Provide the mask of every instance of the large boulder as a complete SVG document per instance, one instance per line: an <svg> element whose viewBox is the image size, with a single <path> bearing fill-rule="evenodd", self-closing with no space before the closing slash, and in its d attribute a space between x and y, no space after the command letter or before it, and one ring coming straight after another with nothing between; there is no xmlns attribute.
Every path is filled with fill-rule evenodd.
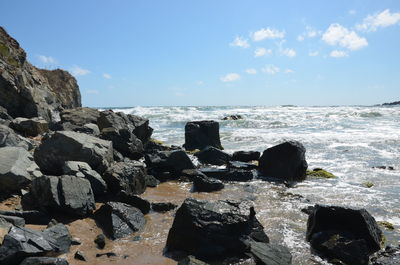
<svg viewBox="0 0 400 265"><path fill-rule="evenodd" d="M168 252L182 251L206 261L211 261L224 258L242 256L246 251L247 247L245 241L256 237L258 241L263 241L267 243L269 240L263 230L263 228L256 218L254 209L248 201L239 202L231 201L217 201L213 202L198 200L191 198L187 198L183 203L176 213L174 221L168 235L166 246Z"/></svg>
<svg viewBox="0 0 400 265"><path fill-rule="evenodd" d="M258 265L292 265L292 256L287 247L278 245L269 244L262 242L251 241L247 244L249 244L249 251L256 260Z"/></svg>
<svg viewBox="0 0 400 265"><path fill-rule="evenodd" d="M67 227L63 224L59 223L57 224L49 227L42 231L44 236L48 238L54 239L58 246L60 252L65 253L69 252L71 244L72 244L72 238Z"/></svg>
<svg viewBox="0 0 400 265"><path fill-rule="evenodd" d="M208 146L212 146L219 149L223 149L220 140L219 127L219 123L215 121L194 121L188 122L185 126L185 142L184 146L186 150L193 150L197 149L201 150Z"/></svg>
<svg viewBox="0 0 400 265"><path fill-rule="evenodd" d="M144 216L140 210L127 204L122 203L118 202L108 202L95 212L95 218L96 222L100 225L106 235L112 239L116 239L125 237L129 235L142 229L145 224L145 220Z"/></svg>
<svg viewBox="0 0 400 265"><path fill-rule="evenodd" d="M31 119L19 117L17 118L16 118L11 122L10 127L14 129L16 131L25 136L31 136L33 137L38 135L43 134L49 130L48 122L45 120L41 118L29 118Z"/></svg>
<svg viewBox="0 0 400 265"><path fill-rule="evenodd" d="M201 175L195 176L194 175L193 182L193 190L197 192L207 192L218 191L224 188L224 184L219 180L211 178L209 178L203 174L201 172Z"/></svg>
<svg viewBox="0 0 400 265"><path fill-rule="evenodd" d="M53 176L44 176L35 179L32 183L30 194L37 207L46 209L46 210L62 212L72 214L79 216L85 216L91 213L95 208L95 202L93 192L91 188L90 182L86 179L79 177L66 175L61 177Z"/></svg>
<svg viewBox="0 0 400 265"><path fill-rule="evenodd" d="M258 160L260 157L260 152L256 151L235 151L232 156L232 160L237 161L245 162L249 162L254 160Z"/></svg>
<svg viewBox="0 0 400 265"><path fill-rule="evenodd" d="M101 130L101 137L112 142L114 148L124 156L132 159L136 160L140 159L143 155L144 151L143 143L131 132L127 130L123 129L119 130L113 127L108 127Z"/></svg>
<svg viewBox="0 0 400 265"><path fill-rule="evenodd" d="M35 177L41 176L40 172L30 153L24 149L20 147L2 147L0 150L0 192L13 192L18 191L22 188L26 187Z"/></svg>
<svg viewBox="0 0 400 265"><path fill-rule="evenodd" d="M305 158L305 153L306 151L304 147L300 142L294 141L289 141L272 147L265 150L259 160L259 170L265 177L269 177L278 178L285 180L294 181L304 180L306 176L306 172L308 165Z"/></svg>
<svg viewBox="0 0 400 265"><path fill-rule="evenodd" d="M29 63L26 58L26 54L17 41L7 34L4 28L0 27L0 69L2 69L0 76L0 106L4 107L12 117L24 117L28 118L41 117L48 121L55 121L59 119L59 111L66 108L72 108L81 106L81 101L79 89L75 78L67 72L59 69L53 70L44 70L36 68Z"/></svg>
<svg viewBox="0 0 400 265"><path fill-rule="evenodd" d="M79 108L69 109L63 110L60 114L62 123L69 123L78 127L82 127L86 124L92 123L93 124L97 124L97 119L99 118L100 114L100 113L97 109L84 107L77 107Z"/></svg>
<svg viewBox="0 0 400 265"><path fill-rule="evenodd" d="M63 167L66 161L80 161L88 163L91 167L99 173L103 173L113 161L113 147L111 142L94 137L86 134L69 131L60 131L43 139L43 143L35 150L34 157L36 162L44 173L51 175L61 175L63 172Z"/></svg>
<svg viewBox="0 0 400 265"><path fill-rule="evenodd" d="M12 129L7 126L0 124L0 148L3 147L12 146L17 147L21 147L27 150L31 150L33 148L33 144L32 141L26 138L20 136L15 133Z"/></svg>
<svg viewBox="0 0 400 265"><path fill-rule="evenodd" d="M207 146L207 147L200 151L194 154L198 159L200 162L204 164L221 165L227 164L232 158L232 156L231 155L216 148L211 146Z"/></svg>
<svg viewBox="0 0 400 265"><path fill-rule="evenodd" d="M365 209L359 209L345 208L337 206L330 206L316 205L309 216L307 224L307 239L315 250L322 256L332 260L337 259L347 264L364 265L368 264L369 255L377 251L381 248L381 243L383 234L375 220Z"/></svg>
<svg viewBox="0 0 400 265"><path fill-rule="evenodd" d="M177 175L181 173L185 169L194 169L195 167L193 163L185 151L181 150L175 150L171 151L161 151L156 153L150 154L145 155L145 161L147 166L152 169L159 172L170 172Z"/></svg>
<svg viewBox="0 0 400 265"><path fill-rule="evenodd" d="M103 178L106 182L110 191L115 194L121 191L124 191L128 194L140 194L144 192L147 186L146 183L146 174L144 166L141 162L135 161L126 161L124 162L117 162L111 165L104 174Z"/></svg>

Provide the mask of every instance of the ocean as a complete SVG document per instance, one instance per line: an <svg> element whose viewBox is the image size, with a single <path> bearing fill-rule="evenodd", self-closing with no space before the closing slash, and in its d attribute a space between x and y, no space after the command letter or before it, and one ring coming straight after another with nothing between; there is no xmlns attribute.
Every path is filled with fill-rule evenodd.
<svg viewBox="0 0 400 265"><path fill-rule="evenodd" d="M226 152L230 153L241 150L261 151L287 140L298 140L306 147L306 158L310 169L322 168L334 174L338 178L330 179L309 178L296 184L293 188L287 188L281 184L256 180L246 183L229 183L223 191L203 196L209 199L249 199L255 202L257 214L272 242L288 246L293 254L293 264L326 264L321 259L310 252L309 245L305 240L307 215L301 212L302 208L317 204L336 205L365 208L379 221L388 221L396 227L393 231L382 228L389 244L399 244L400 235L400 107L392 106L348 106L314 107L281 106L269 107L219 107L215 106L203 107L138 107L118 109L113 110L145 117L150 120L150 124L154 129L153 138L162 141L166 144L182 146L184 142L184 126L188 121L201 120L219 120L221 141ZM185 196L191 196L189 183L163 183L158 191L146 192L145 196L152 199L181 202ZM162 230L155 239L150 236L144 239L162 245L169 228L168 224L157 228ZM229 115L241 115L244 119L223 121L222 118ZM387 169L373 168L381 166Z"/></svg>

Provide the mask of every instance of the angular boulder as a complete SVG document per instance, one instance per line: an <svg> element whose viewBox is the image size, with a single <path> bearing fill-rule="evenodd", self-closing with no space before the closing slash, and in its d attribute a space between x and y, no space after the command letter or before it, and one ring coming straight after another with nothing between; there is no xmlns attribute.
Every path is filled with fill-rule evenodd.
<svg viewBox="0 0 400 265"><path fill-rule="evenodd" d="M258 160L260 157L260 152L254 151L235 151L232 156L232 160L237 161L246 162L255 161L253 160Z"/></svg>
<svg viewBox="0 0 400 265"><path fill-rule="evenodd" d="M295 181L299 181L304 180L306 176L306 172L308 165L305 158L305 153L306 151L304 147L300 142L294 141L289 141L272 147L265 150L259 160L259 170L265 177L269 177L278 178L284 180Z"/></svg>
<svg viewBox="0 0 400 265"><path fill-rule="evenodd" d="M155 202L151 204L151 206L152 210L156 212L160 212L162 213L173 210L178 207L177 205L170 202Z"/></svg>
<svg viewBox="0 0 400 265"><path fill-rule="evenodd" d="M29 140L18 135L12 129L7 126L0 124L0 148L9 146L16 147L21 147L29 151L33 148L32 144Z"/></svg>
<svg viewBox="0 0 400 265"><path fill-rule="evenodd" d="M88 163L92 169L96 170L100 174L104 172L113 161L113 147L111 142L88 135L70 131L59 131L44 139L43 143L35 150L34 157L36 162L44 174L55 175L62 175L64 165L66 161L79 161Z"/></svg>
<svg viewBox="0 0 400 265"><path fill-rule="evenodd" d="M32 156L29 152L24 149L20 147L2 147L0 150L0 191L7 192L13 192L18 191L26 186L31 183L32 179L41 175L37 165L33 160Z"/></svg>
<svg viewBox="0 0 400 265"><path fill-rule="evenodd" d="M45 119L34 117L36 118L29 118L31 119L19 117L17 118L16 118L11 122L10 127L24 136L29 136L33 137L42 134L46 133L49 129L48 123Z"/></svg>
<svg viewBox="0 0 400 265"><path fill-rule="evenodd" d="M151 206L150 202L138 196L134 195L130 195L125 192L126 191L120 191L116 197L118 201L129 205L138 208L144 214L146 214L150 212Z"/></svg>
<svg viewBox="0 0 400 265"><path fill-rule="evenodd" d="M377 251L381 248L381 242L383 234L375 220L365 209L359 209L345 208L337 206L332 206L316 205L309 216L307 224L307 239L310 243L313 249L317 250L322 256L331 259L337 259L349 264L368 264L369 255Z"/></svg>
<svg viewBox="0 0 400 265"><path fill-rule="evenodd" d="M257 176L257 172L254 170L233 169L232 169L230 170L229 170L227 174L223 175L220 179L226 181L237 181L241 182L250 181L256 178Z"/></svg>
<svg viewBox="0 0 400 265"><path fill-rule="evenodd" d="M144 192L146 188L146 174L144 166L141 162L130 160L132 161L117 162L111 165L104 174L103 178L106 182L110 191L116 194L121 191L124 191L128 194L140 194Z"/></svg>
<svg viewBox="0 0 400 265"><path fill-rule="evenodd" d="M100 114L100 113L97 109L84 107L77 107L79 108L69 109L63 110L60 114L61 119L61 123L69 123L75 126L80 127L85 126L83 125L91 123L93 124L97 124L97 119L99 118Z"/></svg>
<svg viewBox="0 0 400 265"><path fill-rule="evenodd" d="M237 257L243 255L246 251L247 247L244 241L252 239L255 234L258 239L262 238L264 242L268 242L268 238L265 234L262 226L256 218L254 209L248 201L239 202L229 201L220 201L212 202L199 200L188 198L183 203L176 213L174 221L168 235L166 246L168 252L183 251L189 255L193 255L205 261L211 261L229 257Z"/></svg>
<svg viewBox="0 0 400 265"><path fill-rule="evenodd" d="M47 225L50 221L50 216L42 212L34 210L24 211L6 211L0 210L0 215L11 216L22 218L23 218L26 223L28 224Z"/></svg>
<svg viewBox="0 0 400 265"><path fill-rule="evenodd" d="M219 149L223 149L220 141L219 126L219 122L208 120L210 121L196 121L188 122L185 126L185 141L184 148L187 150L193 150L197 149L201 150L208 146L212 146Z"/></svg>
<svg viewBox="0 0 400 265"><path fill-rule="evenodd" d="M262 265L292 265L292 256L287 247L282 246L278 245L269 244L262 242L251 241L249 244L250 253L256 258L257 264Z"/></svg>
<svg viewBox="0 0 400 265"><path fill-rule="evenodd" d="M193 163L188 156L185 151L181 150L176 150L172 151L162 151L155 153L146 155L145 158L146 165L150 168L158 172L170 172L176 175L180 174L184 169L194 169L195 167Z"/></svg>
<svg viewBox="0 0 400 265"><path fill-rule="evenodd" d="M378 252L373 255L370 259L370 264L373 265L396 265L400 264L400 245L396 246L398 247L391 246L387 246L385 249Z"/></svg>
<svg viewBox="0 0 400 265"><path fill-rule="evenodd" d="M96 211L94 216L96 221L101 227L107 236L112 239L116 239L125 237L129 235L142 229L145 224L145 220L144 216L140 210L127 204L116 202L106 202L100 209Z"/></svg>
<svg viewBox="0 0 400 265"><path fill-rule="evenodd" d="M222 165L226 164L232 159L231 155L216 148L211 146L206 147L200 151L194 154L198 159L201 163L205 164L218 165Z"/></svg>
<svg viewBox="0 0 400 265"><path fill-rule="evenodd" d="M218 191L224 188L224 184L219 180L211 178L208 178L207 176L203 175L203 176L198 175L200 176L195 176L193 179L193 190L197 192L207 192Z"/></svg>
<svg viewBox="0 0 400 265"><path fill-rule="evenodd" d="M67 227L63 224L59 223L50 227L49 227L42 231L44 236L48 238L54 239L58 246L61 253L65 253L69 252L71 244L72 244L72 238Z"/></svg>

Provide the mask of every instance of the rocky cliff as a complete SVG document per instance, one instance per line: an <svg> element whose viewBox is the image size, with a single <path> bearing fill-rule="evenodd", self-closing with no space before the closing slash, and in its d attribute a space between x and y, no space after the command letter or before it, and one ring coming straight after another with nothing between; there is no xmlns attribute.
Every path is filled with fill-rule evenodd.
<svg viewBox="0 0 400 265"><path fill-rule="evenodd" d="M4 28L0 27L0 106L4 107L12 117L25 117L30 118L40 116L49 121L55 121L59 120L59 112L64 109L75 108L81 106L81 98L79 88L75 78L67 72L59 69L53 70L49 70L39 69L29 63L26 59L26 54L17 41L7 34Z"/></svg>

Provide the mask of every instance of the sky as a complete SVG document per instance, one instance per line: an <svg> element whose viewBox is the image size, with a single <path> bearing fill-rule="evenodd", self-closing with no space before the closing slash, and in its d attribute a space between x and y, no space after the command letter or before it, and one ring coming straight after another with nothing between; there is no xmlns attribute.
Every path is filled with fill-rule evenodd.
<svg viewBox="0 0 400 265"><path fill-rule="evenodd" d="M314 0L296 1L226 0L134 0L70 0L66 1L44 0L37 1L19 0L1 0L0 24L18 41L28 54L28 60L36 66L47 69L61 68L67 70L77 78L81 92L83 106L104 107L209 105L262 105L269 106L290 104L302 106L317 105L369 105L400 100L400 0L342 0L330 1Z"/></svg>

